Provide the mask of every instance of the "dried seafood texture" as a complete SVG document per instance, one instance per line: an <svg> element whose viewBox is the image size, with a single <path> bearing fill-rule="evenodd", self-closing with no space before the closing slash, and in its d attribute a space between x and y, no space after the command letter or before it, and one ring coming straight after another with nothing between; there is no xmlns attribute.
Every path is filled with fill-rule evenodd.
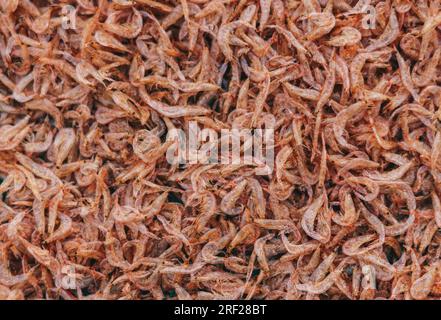
<svg viewBox="0 0 441 320"><path fill-rule="evenodd" d="M439 0L389 0L385 1L325 0L74 0L58 1L0 0L0 299L14 299L437 299L441 298L441 4ZM192 135L191 122L200 130L273 129L274 169L262 174L255 165L200 162L171 163L166 156L176 145L175 128Z"/></svg>

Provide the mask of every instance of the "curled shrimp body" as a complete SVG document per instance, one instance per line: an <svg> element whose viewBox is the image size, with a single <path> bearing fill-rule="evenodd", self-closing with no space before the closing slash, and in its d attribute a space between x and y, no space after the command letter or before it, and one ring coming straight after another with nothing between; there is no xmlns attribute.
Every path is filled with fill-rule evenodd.
<svg viewBox="0 0 441 320"><path fill-rule="evenodd" d="M255 299L330 300L435 300L441 298L441 271L440 267L441 189L441 13L438 0L235 0L90 0L62 1L0 0L0 299L145 300Z"/></svg>

